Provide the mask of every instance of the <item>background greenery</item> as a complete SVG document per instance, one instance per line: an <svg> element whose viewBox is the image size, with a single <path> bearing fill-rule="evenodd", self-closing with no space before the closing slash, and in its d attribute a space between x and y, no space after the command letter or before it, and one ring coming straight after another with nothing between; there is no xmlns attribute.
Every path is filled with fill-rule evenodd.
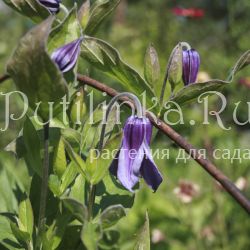
<svg viewBox="0 0 250 250"><path fill-rule="evenodd" d="M201 54L201 71L205 72L212 78L225 79L230 69L241 54L249 48L250 29L249 18L250 4L248 0L235 1L231 0L218 1L212 0L181 1L145 0L123 0L114 13L102 26L96 36L108 41L121 52L122 58L142 72L145 51L149 44L153 43L158 53L160 59L162 78L170 52L178 41L187 41ZM131 249L137 229L143 224L146 210L148 210L151 225L152 249L169 249L173 250L192 249L208 249L243 250L250 249L250 241L249 237L250 225L248 216L231 197L220 188L205 171L200 168L193 160L189 160L186 164L182 161L175 163L178 150L167 137L158 134L152 148L170 148L170 160L162 159L156 160L164 177L164 182L156 193L152 193L143 183L136 197L135 205L126 217L119 222L117 226L121 232L120 239L123 249ZM173 127L190 142L196 146L210 151L216 148L224 149L249 148L249 126L240 127L234 124L232 117L235 102L242 101L240 108L239 116L243 122L248 118L248 108L246 103L250 98L249 88L245 85L240 84L240 79L248 77L250 72L247 67L234 80L232 84L223 89L223 94L227 96L228 105L223 115L223 123L233 128L229 131L222 130L211 117L209 126L202 125L203 117L203 106L196 104L186 105L183 110L186 122L192 119L196 120L196 126L182 125ZM33 24L27 19L15 13L0 1L0 72L4 72L6 63L16 45L18 40ZM16 164L11 155L5 152L1 152L0 163L0 212L16 210L17 206L14 196L15 188L14 179L24 179L27 175L23 162ZM224 172L235 182L241 177L247 182L242 191L250 197L250 177L249 160L236 161L212 159L220 169ZM200 187L190 203L184 203L174 192L181 180L185 180ZM182 17L174 15L172 11L173 7L196 8L204 9L205 16L201 18ZM2 149L14 138L19 131L21 123L13 122L7 132L1 132L0 145ZM115 83L93 69L81 64L80 71L116 87ZM14 88L13 83L9 81L1 85L1 91L5 92ZM4 122L4 99L0 96L1 114L1 128ZM219 104L216 98L212 98L210 109L219 109ZM11 111L18 112L18 100L14 100L11 104ZM23 182L24 189L27 183Z"/></svg>

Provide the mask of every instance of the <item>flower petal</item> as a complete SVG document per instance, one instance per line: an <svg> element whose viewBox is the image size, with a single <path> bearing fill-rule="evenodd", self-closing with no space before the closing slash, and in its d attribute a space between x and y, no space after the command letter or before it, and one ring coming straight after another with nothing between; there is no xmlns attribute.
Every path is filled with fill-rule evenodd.
<svg viewBox="0 0 250 250"><path fill-rule="evenodd" d="M159 171L153 159L149 148L148 145L145 144L144 151L145 149L145 155L140 171L142 176L146 182L154 191L154 192L156 191L163 180L162 176Z"/></svg>

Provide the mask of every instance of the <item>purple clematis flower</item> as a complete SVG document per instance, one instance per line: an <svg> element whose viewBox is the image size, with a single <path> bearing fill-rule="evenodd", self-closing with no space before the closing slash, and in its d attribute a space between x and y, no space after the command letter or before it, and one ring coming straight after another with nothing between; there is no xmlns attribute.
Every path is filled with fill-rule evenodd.
<svg viewBox="0 0 250 250"><path fill-rule="evenodd" d="M58 13L60 9L60 4L61 0L39 0L39 1L41 4L42 5L46 7L52 14Z"/></svg>
<svg viewBox="0 0 250 250"><path fill-rule="evenodd" d="M77 61L80 51L80 46L83 39L84 38L80 38L59 48L54 51L51 56L52 60L56 63L62 72L66 72L72 69L75 65Z"/></svg>
<svg viewBox="0 0 250 250"><path fill-rule="evenodd" d="M183 50L183 58L182 62L183 66L183 72L182 77L185 85L189 85L190 83L194 83L196 80L199 69L200 63L200 59L199 55L197 51L193 49L188 49L190 50Z"/></svg>
<svg viewBox="0 0 250 250"><path fill-rule="evenodd" d="M138 183L139 177L143 177L147 184L148 184L155 192L162 181L162 177L157 167L154 162L149 146L152 134L152 125L148 118L144 117L140 118L136 116L130 116L127 120L124 127L123 138L121 147L112 163L110 167L110 172L116 176L124 187L129 190L133 192L132 188Z"/></svg>

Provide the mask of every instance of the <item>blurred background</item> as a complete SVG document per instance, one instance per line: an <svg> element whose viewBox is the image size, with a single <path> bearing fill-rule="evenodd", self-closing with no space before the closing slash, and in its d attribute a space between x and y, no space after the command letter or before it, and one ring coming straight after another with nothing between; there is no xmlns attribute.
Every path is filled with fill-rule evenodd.
<svg viewBox="0 0 250 250"><path fill-rule="evenodd" d="M201 61L199 80L203 81L213 78L226 79L230 69L241 55L250 48L250 24L249 20L250 6L250 0L195 0L191 1L141 0L122 0L115 12L102 26L96 36L109 42L120 51L122 58L143 73L144 53L151 42L158 52L163 79L168 58L174 46L180 41L186 41L200 53ZM122 249L131 249L131 240L137 230L143 223L146 210L149 214L151 230L152 250L187 250L202 249L245 250L250 249L250 222L247 213L193 160L175 162L179 149L165 136L158 134L152 146L154 148L170 148L170 159L155 159L164 177L164 182L156 193L152 193L143 183L136 197L135 205L126 217L117 225L121 232L120 240ZM188 124L175 126L175 129L191 143L200 148L205 148L209 153L216 149L230 149L232 154L234 149L249 149L250 133L250 125L240 126L234 123L232 115L236 103L241 101L237 118L242 122L248 120L250 114L247 103L250 99L250 68L246 68L237 75L232 84L223 89L222 93L226 96L228 104L222 116L226 127L232 127L228 131L221 129L214 118L209 118L210 126L202 125L203 119L203 106L197 103L187 105L183 107L184 118L188 121L192 119L196 121L195 127ZM6 63L16 45L18 40L33 24L27 19L12 11L1 1L0 6L0 72L4 72ZM250 160L217 160L209 158L250 198ZM6 167L12 169L15 162L9 158L8 154L1 152L0 165L0 211L8 210L3 190L6 186ZM2 150L20 132L21 122L11 122L10 127L7 131L1 133L0 145ZM112 84L115 88L115 83L100 73L81 64L81 73L89 74L94 78ZM217 97L209 98L209 110L218 110L220 106ZM4 98L0 95L0 126L4 127ZM0 85L0 92L5 92L14 89L13 83L8 81ZM11 101L11 111L17 113L19 108L17 99ZM72 5L71 1L62 1L67 3Z"/></svg>

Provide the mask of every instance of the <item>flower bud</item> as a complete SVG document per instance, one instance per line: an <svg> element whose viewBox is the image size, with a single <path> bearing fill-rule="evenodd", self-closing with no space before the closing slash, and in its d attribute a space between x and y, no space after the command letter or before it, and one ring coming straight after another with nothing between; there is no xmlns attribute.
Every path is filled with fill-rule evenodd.
<svg viewBox="0 0 250 250"><path fill-rule="evenodd" d="M52 60L56 63L62 72L66 72L72 69L75 65L77 61L80 51L80 46L83 39L84 38L80 38L59 48L54 51L51 56Z"/></svg>
<svg viewBox="0 0 250 250"><path fill-rule="evenodd" d="M183 50L182 55L183 53L182 62L182 75L183 81L185 85L189 85L190 83L194 83L196 80L199 69L200 63L200 59L199 55L197 51L193 49L189 49L187 50Z"/></svg>
<svg viewBox="0 0 250 250"><path fill-rule="evenodd" d="M52 14L58 13L60 9L60 4L61 0L39 0L40 4L47 8Z"/></svg>

